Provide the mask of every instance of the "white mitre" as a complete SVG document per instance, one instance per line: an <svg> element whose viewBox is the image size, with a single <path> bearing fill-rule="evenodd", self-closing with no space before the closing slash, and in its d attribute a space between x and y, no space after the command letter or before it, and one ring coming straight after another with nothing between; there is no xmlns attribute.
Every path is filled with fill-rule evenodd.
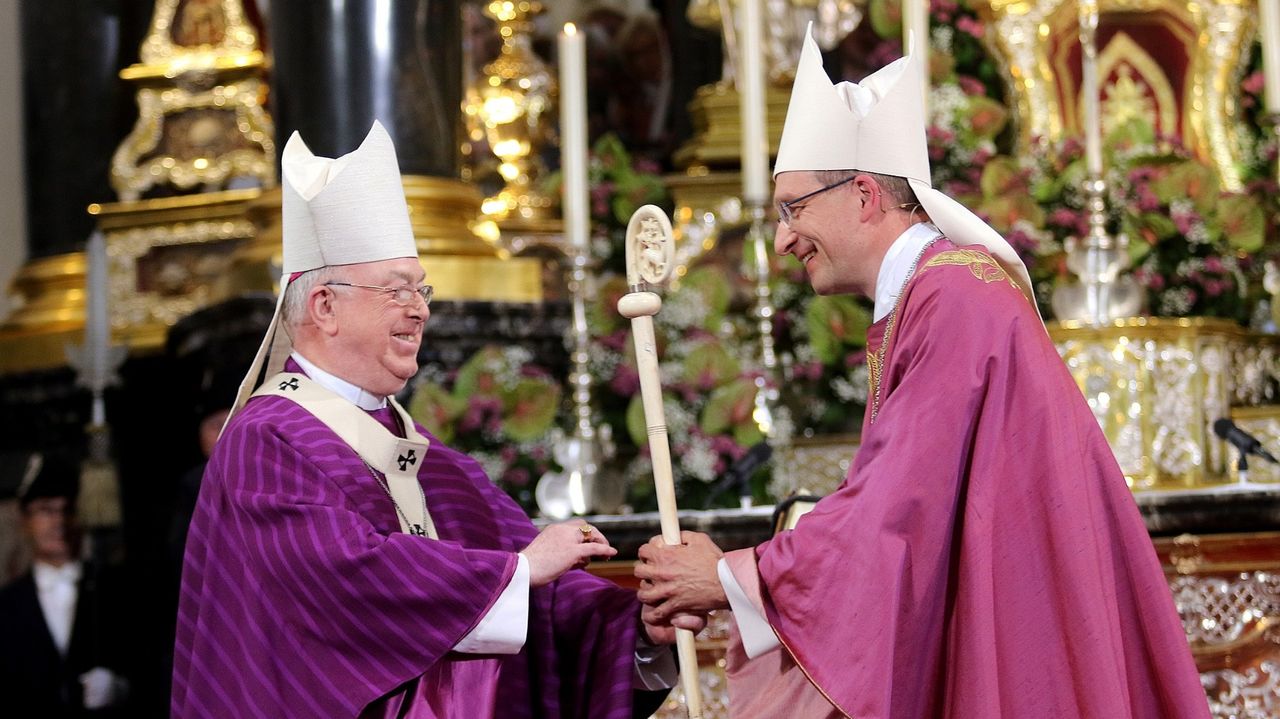
<svg viewBox="0 0 1280 719"><path fill-rule="evenodd" d="M796 76L773 174L795 171L858 170L906 178L934 224L956 245L983 245L1016 281L1034 306L1035 300L1028 271L1016 252L1000 234L955 200L932 188L926 136L922 59L912 52L877 71L858 83L832 83L826 72L810 26L796 70Z"/></svg>
<svg viewBox="0 0 1280 719"><path fill-rule="evenodd" d="M328 266L355 264L418 256L405 199L399 166L392 140L382 125L376 121L358 149L336 159L315 156L295 131L281 154L281 180L283 225L283 254L280 296L272 322L254 361L240 387L231 415L241 409L256 387L264 364L267 378L279 373L292 350L292 341L280 325L285 288L298 274Z"/></svg>

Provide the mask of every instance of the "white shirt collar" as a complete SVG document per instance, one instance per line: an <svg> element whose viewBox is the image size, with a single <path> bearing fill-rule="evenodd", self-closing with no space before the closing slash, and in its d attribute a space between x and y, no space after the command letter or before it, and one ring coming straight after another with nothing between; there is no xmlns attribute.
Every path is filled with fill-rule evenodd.
<svg viewBox="0 0 1280 719"><path fill-rule="evenodd" d="M323 387L367 411L382 409L387 406L387 397L375 395L347 381L329 373L319 368L296 351L291 353L292 359L301 367L308 377Z"/></svg>
<svg viewBox="0 0 1280 719"><path fill-rule="evenodd" d="M887 316L894 306L920 251L927 243L941 234L933 224L920 222L908 228L891 244L884 257L878 274L875 292L873 321L877 322Z"/></svg>
<svg viewBox="0 0 1280 719"><path fill-rule="evenodd" d="M81 566L79 561L70 561L59 567L40 561L33 561L32 566L33 577L39 589L43 591L59 585L74 585L79 581L81 574Z"/></svg>
<svg viewBox="0 0 1280 719"><path fill-rule="evenodd" d="M71 561L59 567L35 560L32 565L32 572L37 592L37 599L51 638L60 654L66 655L69 648L78 593L78 583L82 573L80 561Z"/></svg>

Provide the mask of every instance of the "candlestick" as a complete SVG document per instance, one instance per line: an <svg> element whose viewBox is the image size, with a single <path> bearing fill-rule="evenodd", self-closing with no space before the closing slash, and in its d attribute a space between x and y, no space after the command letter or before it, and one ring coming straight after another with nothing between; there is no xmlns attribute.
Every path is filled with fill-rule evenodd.
<svg viewBox="0 0 1280 719"><path fill-rule="evenodd" d="M1280 114L1280 0L1258 0L1259 10L1264 79L1265 83L1265 107L1270 114Z"/></svg>
<svg viewBox="0 0 1280 719"><path fill-rule="evenodd" d="M1083 107L1087 169L1090 178L1100 178L1103 172L1102 157L1102 142L1100 112L1100 94L1097 61L1096 35L1098 24L1098 6L1096 0L1079 0L1079 29L1082 51L1082 81L1081 92Z"/></svg>
<svg viewBox="0 0 1280 719"><path fill-rule="evenodd" d="M766 124L763 29L763 16L760 0L742 0L738 14L741 24L739 50L740 64L737 85L740 102L742 149L743 201L749 205L766 203L768 199L769 176L768 169L770 153Z"/></svg>
<svg viewBox="0 0 1280 719"><path fill-rule="evenodd" d="M561 157L563 185L563 199L562 212L567 240L570 246L585 251L589 242L589 206L585 59L585 36L577 32L574 24L568 22L559 38Z"/></svg>

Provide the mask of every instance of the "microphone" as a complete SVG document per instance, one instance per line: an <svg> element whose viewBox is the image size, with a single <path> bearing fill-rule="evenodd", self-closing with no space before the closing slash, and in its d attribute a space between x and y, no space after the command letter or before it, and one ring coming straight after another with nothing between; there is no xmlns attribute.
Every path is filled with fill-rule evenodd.
<svg viewBox="0 0 1280 719"><path fill-rule="evenodd" d="M711 490L705 503L704 508L708 507L718 496L726 490L740 484L742 494L749 495L750 491L745 484L757 468L772 456L772 448L767 442L763 441L754 445L740 458L733 463Z"/></svg>
<svg viewBox="0 0 1280 719"><path fill-rule="evenodd" d="M1218 437L1227 441L1237 448L1242 456L1252 454L1274 463L1280 464L1277 459L1263 448L1259 440L1238 427L1234 422L1226 418L1219 418L1213 422L1213 431Z"/></svg>

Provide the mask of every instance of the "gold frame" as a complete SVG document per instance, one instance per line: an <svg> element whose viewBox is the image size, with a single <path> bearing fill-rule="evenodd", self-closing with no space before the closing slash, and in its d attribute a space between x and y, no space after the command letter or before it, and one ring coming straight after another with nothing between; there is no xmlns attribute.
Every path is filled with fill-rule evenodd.
<svg viewBox="0 0 1280 719"><path fill-rule="evenodd" d="M1188 147L1215 166L1225 190L1242 190L1239 168L1243 154L1238 106L1239 76L1249 52L1256 27L1256 5L1250 0L1210 0L1184 4L1170 0L1102 0L1099 7L1104 23L1106 14L1166 11L1195 29L1196 37L1187 43L1189 84L1182 105L1183 134ZM1063 124L1070 115L1062 106L1055 91L1059 81L1045 40L1056 32L1064 33L1075 27L1074 3L1064 0L990 0L982 11L988 22L988 36L1012 94L1010 103L1018 119L1018 154L1031 153L1036 137L1051 142L1061 141L1071 126ZM1112 53L1109 46L1100 50L1104 59Z"/></svg>
<svg viewBox="0 0 1280 719"><path fill-rule="evenodd" d="M219 186L237 175L257 178L265 188L276 185L274 125L263 106L268 87L261 78L266 61L259 47L256 32L246 19L240 0L219 0L226 23L223 39L218 45L181 46L173 43L170 29L177 13L189 0L161 0L157 3L150 30L140 49L142 62L120 71L120 78L140 84L137 94L139 117L128 137L121 143L112 159L111 184L122 201L136 200L153 187L167 183L185 191L200 186ZM194 110L233 111L236 130L253 149L238 149L216 157L198 157L186 160L164 154L153 155L163 138L164 123L171 115Z"/></svg>

